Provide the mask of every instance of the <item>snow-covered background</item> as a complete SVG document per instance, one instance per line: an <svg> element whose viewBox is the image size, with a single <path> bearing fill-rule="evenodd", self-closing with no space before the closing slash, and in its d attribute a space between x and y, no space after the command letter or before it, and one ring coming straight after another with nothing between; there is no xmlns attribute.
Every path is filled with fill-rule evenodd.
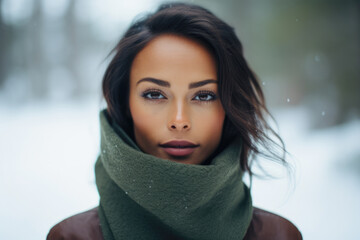
<svg viewBox="0 0 360 240"><path fill-rule="evenodd" d="M0 0L0 239L43 239L54 224L69 216L96 206L99 200L94 180L94 165L99 149L99 136L98 113L104 106L101 96L101 79L108 61L106 57L130 23L140 13L153 11L162 0L55 0ZM265 180L254 178L252 188L253 202L257 206L279 214L291 220L302 232L304 239L360 239L360 59L360 9L357 1L307 1L185 0L208 8L235 28L236 32L243 44L246 58L259 77L271 110L278 122L280 134L285 142L294 171L290 177L286 177L282 166L259 160L269 172L283 177L279 179Z"/></svg>

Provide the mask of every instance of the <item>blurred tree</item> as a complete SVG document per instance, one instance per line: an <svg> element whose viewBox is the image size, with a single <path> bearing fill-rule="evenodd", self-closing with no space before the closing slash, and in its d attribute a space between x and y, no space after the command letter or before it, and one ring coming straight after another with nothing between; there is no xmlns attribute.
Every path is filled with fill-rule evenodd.
<svg viewBox="0 0 360 240"><path fill-rule="evenodd" d="M305 0L284 1L286 0L262 1L230 0L219 1L215 0L187 0L204 6L233 26L243 45L245 57L259 77L264 89L270 107L294 106L303 104L311 110L317 126L328 126L344 122L360 115L360 1L356 0L321 0L317 1ZM105 24L100 24L99 17L111 18L108 16L86 17L85 14L91 15L89 1L67 0L64 11L55 18L45 8L49 2L42 0L34 0L26 2L28 7L32 6L31 17L20 21L4 21L2 8L5 0L0 0L0 89L6 80L19 82L14 88L24 88L20 93L35 98L46 99L57 94L63 98L81 96L99 92L101 76L95 76L94 72L110 49L119 40L103 37ZM112 36L120 36L125 26L119 26L119 33ZM120 14L127 9L118 9ZM81 5L81 13L77 11ZM106 20L112 25L111 19ZM6 0L10 2L19 0Z"/></svg>
<svg viewBox="0 0 360 240"><path fill-rule="evenodd" d="M334 0L306 1L239 1L235 0L219 1L213 1L198 0L194 2L208 7L233 26L244 46L244 53L250 64L259 76L268 99L271 106L280 106L305 104L312 113L315 126L323 127L341 123L351 118L360 116L360 1L351 0L339 1Z"/></svg>
<svg viewBox="0 0 360 240"><path fill-rule="evenodd" d="M3 14L2 16L3 11L2 6L3 8L3 4L2 0L0 0L0 88L2 87L8 75L8 70L10 66L11 60L10 54L10 50L11 36L12 38L10 26L7 25L4 21Z"/></svg>
<svg viewBox="0 0 360 240"><path fill-rule="evenodd" d="M26 64L27 71L30 73L29 76L31 83L32 92L32 97L44 99L47 95L48 88L46 79L47 79L49 67L48 63L45 57L46 38L44 28L45 21L42 6L42 0L33 0L33 10L31 18L25 25L26 29L26 35L24 41L28 38L30 42L30 46L28 50L28 54ZM26 49L27 42L22 42Z"/></svg>
<svg viewBox="0 0 360 240"><path fill-rule="evenodd" d="M63 19L65 24L64 27L64 33L66 37L66 45L65 64L66 68L70 71L72 81L74 85L74 89L73 96L81 96L85 87L81 83L83 82L82 76L80 72L80 56L82 52L83 48L82 49L80 40L81 36L78 36L83 32L77 21L75 10L75 4L76 4L75 0L69 0L69 3ZM91 39L87 40L91 42Z"/></svg>

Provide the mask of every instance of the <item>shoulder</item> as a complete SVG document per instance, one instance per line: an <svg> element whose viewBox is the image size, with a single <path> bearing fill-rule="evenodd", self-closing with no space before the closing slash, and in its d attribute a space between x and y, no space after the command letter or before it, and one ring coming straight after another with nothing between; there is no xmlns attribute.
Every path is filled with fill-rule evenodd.
<svg viewBox="0 0 360 240"><path fill-rule="evenodd" d="M89 240L94 239L103 239L101 231L97 208L97 207L84 212L83 212L65 219L57 224L53 227L52 227L47 236L47 240L56 240L69 239L80 240L85 239Z"/></svg>
<svg viewBox="0 0 360 240"><path fill-rule="evenodd" d="M251 240L255 239L266 240L274 239L279 240L301 240L302 236L296 226L286 219L280 216L258 208L254 208L253 213L253 217L249 227L246 235L244 239L247 240Z"/></svg>
<svg viewBox="0 0 360 240"><path fill-rule="evenodd" d="M280 240L301 240L302 238L301 234L294 224L280 216L258 208L254 208L252 220L249 227L244 240L269 240L273 239ZM87 240L96 239L103 239L100 226L97 207L87 211L68 218L60 222L53 227L48 234L47 240L53 240L72 239L76 240L89 239Z"/></svg>

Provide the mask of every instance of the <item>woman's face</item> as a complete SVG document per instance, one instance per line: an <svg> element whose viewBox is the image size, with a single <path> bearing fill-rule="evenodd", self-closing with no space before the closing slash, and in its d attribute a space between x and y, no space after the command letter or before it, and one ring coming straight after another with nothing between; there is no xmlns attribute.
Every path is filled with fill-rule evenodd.
<svg viewBox="0 0 360 240"><path fill-rule="evenodd" d="M137 54L133 62L130 73L130 88L129 103L131 115L133 120L135 141L144 152L163 159L189 164L201 164L215 151L220 142L225 115L218 93L217 73L215 61L210 53L200 44L192 40L183 37L172 35L161 35L152 40L148 45Z"/></svg>

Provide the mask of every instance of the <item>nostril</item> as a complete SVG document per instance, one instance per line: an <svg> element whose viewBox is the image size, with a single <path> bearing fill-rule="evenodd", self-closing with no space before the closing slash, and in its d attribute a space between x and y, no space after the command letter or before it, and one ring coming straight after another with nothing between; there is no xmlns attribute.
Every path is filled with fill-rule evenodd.
<svg viewBox="0 0 360 240"><path fill-rule="evenodd" d="M179 129L179 130L183 129L184 130L190 129L190 125L188 124L171 124L169 128L173 130Z"/></svg>

